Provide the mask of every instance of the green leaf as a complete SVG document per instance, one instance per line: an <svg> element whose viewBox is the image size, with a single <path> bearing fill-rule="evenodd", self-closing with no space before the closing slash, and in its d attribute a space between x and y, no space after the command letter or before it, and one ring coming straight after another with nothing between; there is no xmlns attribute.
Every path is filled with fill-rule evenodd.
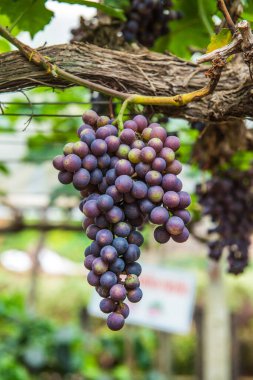
<svg viewBox="0 0 253 380"><path fill-rule="evenodd" d="M108 15L112 17L117 18L125 22L126 18L123 10L117 7L108 6L108 5L95 2L96 1L82 0L53 0L61 3L63 3L61 2L72 4L77 4L84 5L86 6L95 8Z"/></svg>
<svg viewBox="0 0 253 380"><path fill-rule="evenodd" d="M232 39L232 34L230 30L228 29L223 29L216 35L212 35L211 37L211 41L207 47L207 53L222 47L230 43Z"/></svg>
<svg viewBox="0 0 253 380"><path fill-rule="evenodd" d="M44 29L44 28L51 20L53 16L53 12L46 8L44 0L0 0L0 14L8 16L9 22L8 27L11 28L15 25L22 31L28 31L32 38L38 32Z"/></svg>

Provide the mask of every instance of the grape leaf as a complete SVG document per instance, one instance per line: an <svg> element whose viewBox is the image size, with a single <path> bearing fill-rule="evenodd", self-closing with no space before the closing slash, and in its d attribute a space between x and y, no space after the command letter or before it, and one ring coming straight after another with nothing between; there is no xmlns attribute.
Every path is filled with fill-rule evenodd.
<svg viewBox="0 0 253 380"><path fill-rule="evenodd" d="M207 51L206 52L208 53L212 51L222 47L230 43L232 39L232 34L230 30L228 29L223 29L216 35L212 35L211 37L211 41L207 47Z"/></svg>
<svg viewBox="0 0 253 380"><path fill-rule="evenodd" d="M117 7L113 7L105 4L98 3L94 1L86 0L53 0L61 3L63 3L61 2L72 4L77 4L95 8L108 15L112 17L117 18L123 21L127 20L126 19L125 15L123 10Z"/></svg>
<svg viewBox="0 0 253 380"><path fill-rule="evenodd" d="M21 31L28 31L32 38L38 32L44 29L44 28L51 20L53 16L53 12L46 8L44 0L0 0L0 14L8 17L9 21L9 25L4 25L11 27L15 24Z"/></svg>

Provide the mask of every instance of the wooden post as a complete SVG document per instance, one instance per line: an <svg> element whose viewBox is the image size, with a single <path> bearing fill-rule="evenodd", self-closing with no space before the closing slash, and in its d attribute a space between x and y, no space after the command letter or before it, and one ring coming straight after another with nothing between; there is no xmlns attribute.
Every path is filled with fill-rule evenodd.
<svg viewBox="0 0 253 380"><path fill-rule="evenodd" d="M172 361L171 342L171 338L170 334L163 332L157 332L158 342L159 345L157 359L157 367L159 371L160 372L168 379L172 380Z"/></svg>
<svg viewBox="0 0 253 380"><path fill-rule="evenodd" d="M204 319L204 329L203 333L204 341L204 380L231 380L231 353L230 318L221 271L218 263L214 263L210 263L209 278L209 283L206 289Z"/></svg>

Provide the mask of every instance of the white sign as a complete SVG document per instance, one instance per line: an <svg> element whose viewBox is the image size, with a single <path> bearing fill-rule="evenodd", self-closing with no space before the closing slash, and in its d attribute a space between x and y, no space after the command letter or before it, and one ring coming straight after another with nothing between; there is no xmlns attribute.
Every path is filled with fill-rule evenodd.
<svg viewBox="0 0 253 380"><path fill-rule="evenodd" d="M143 297L140 302L134 304L127 301L130 309L130 314L125 323L149 327L154 329L171 333L178 333L183 334L189 331L191 324L195 300L195 278L193 274L185 271L170 269L165 269L158 267L145 265L140 276L141 288L143 292ZM99 304L101 299L95 291L88 307L89 314L107 319L107 315L101 312L99 308Z"/></svg>

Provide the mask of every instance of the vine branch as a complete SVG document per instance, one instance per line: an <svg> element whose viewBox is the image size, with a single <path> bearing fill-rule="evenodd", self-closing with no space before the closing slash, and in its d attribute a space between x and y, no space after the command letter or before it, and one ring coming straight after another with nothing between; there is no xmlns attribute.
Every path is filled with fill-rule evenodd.
<svg viewBox="0 0 253 380"><path fill-rule="evenodd" d="M235 33L236 29L235 25L233 21L227 8L224 0L218 0L218 7L223 14L225 18L226 22L228 26L228 27L233 34Z"/></svg>

